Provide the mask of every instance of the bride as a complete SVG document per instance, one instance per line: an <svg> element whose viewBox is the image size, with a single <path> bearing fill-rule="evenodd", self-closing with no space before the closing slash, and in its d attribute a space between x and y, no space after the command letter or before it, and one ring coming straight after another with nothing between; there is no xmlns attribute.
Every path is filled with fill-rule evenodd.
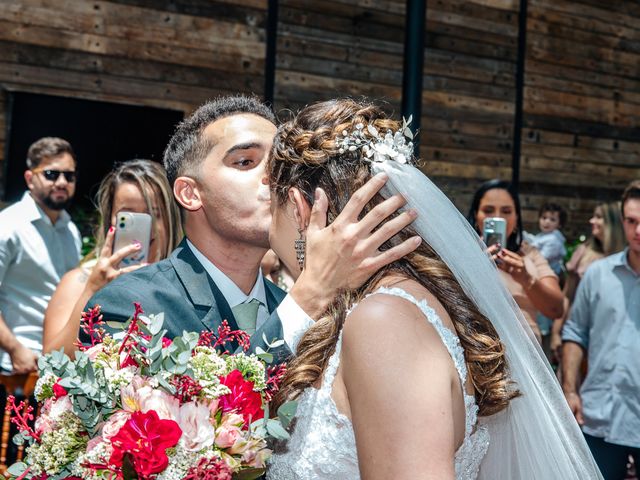
<svg viewBox="0 0 640 480"><path fill-rule="evenodd" d="M424 240L417 251L381 270L359 290L341 292L323 318L316 323L302 337L275 404L294 398L299 401L290 441L275 452L267 479L478 479L600 479L600 475L552 373L515 303L502 286L495 267L471 227L442 193L413 165L409 129L387 117L379 107L346 99L323 102L306 107L296 117L279 128L267 169L272 195L271 246L290 271L299 275L304 266L304 240L317 187L322 188L329 197L328 216L330 222L344 207L352 194L375 173L383 172L389 177L384 197L400 192L408 199L406 215L418 212L418 219L388 244L387 248L417 234ZM368 211L383 200L379 195L370 201Z"/></svg>

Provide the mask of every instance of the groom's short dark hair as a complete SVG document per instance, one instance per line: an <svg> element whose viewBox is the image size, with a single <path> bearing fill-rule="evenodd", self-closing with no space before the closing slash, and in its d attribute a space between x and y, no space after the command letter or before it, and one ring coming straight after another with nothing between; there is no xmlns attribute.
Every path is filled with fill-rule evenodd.
<svg viewBox="0 0 640 480"><path fill-rule="evenodd" d="M164 152L163 162L170 185L173 185L176 178L189 172L193 172L194 168L202 162L210 150L211 146L202 136L204 129L212 122L231 115L247 113L258 115L275 124L276 120L275 116L268 106L263 103L258 97L241 95L219 97L204 104L186 119L179 124Z"/></svg>

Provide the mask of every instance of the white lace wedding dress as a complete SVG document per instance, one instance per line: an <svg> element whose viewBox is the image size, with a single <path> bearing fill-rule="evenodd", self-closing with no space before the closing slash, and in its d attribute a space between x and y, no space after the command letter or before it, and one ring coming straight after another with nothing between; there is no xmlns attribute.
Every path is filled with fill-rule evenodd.
<svg viewBox="0 0 640 480"><path fill-rule="evenodd" d="M276 449L267 471L267 480L356 480L360 478L354 432L350 420L339 412L331 396L332 386L339 365L342 337L340 333L335 352L330 359L320 389L308 388L299 396L295 423L291 437L282 449ZM466 416L464 441L455 454L455 471L457 480L473 480L477 477L480 465L489 445L489 436L486 426L477 426L477 417L478 407L473 396L464 393ZM458 338L453 332L443 325L437 313L424 301L418 301L402 289L382 287L371 294L387 294L401 297L417 305L437 332L451 355L459 375L463 391L467 375L467 371L462 348Z"/></svg>

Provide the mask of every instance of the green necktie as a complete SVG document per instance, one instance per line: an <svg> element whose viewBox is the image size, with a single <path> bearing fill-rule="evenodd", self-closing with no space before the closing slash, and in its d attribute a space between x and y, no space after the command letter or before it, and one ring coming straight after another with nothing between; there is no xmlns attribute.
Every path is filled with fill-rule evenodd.
<svg viewBox="0 0 640 480"><path fill-rule="evenodd" d="M254 298L247 302L237 305L231 309L236 321L239 328L245 331L250 335L254 334L256 330L256 326L258 310L261 302Z"/></svg>

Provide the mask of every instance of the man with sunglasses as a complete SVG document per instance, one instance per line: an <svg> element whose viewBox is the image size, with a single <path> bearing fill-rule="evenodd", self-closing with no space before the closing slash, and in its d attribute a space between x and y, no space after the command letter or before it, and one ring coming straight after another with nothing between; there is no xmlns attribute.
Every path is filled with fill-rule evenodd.
<svg viewBox="0 0 640 480"><path fill-rule="evenodd" d="M24 176L28 189L20 201L0 212L0 373L25 373L35 370L37 358L42 349L42 334L44 313L52 294L63 275L78 264L80 257L81 237L65 209L73 198L76 182L76 159L71 145L61 138L45 137L32 144L27 153L27 169Z"/></svg>

